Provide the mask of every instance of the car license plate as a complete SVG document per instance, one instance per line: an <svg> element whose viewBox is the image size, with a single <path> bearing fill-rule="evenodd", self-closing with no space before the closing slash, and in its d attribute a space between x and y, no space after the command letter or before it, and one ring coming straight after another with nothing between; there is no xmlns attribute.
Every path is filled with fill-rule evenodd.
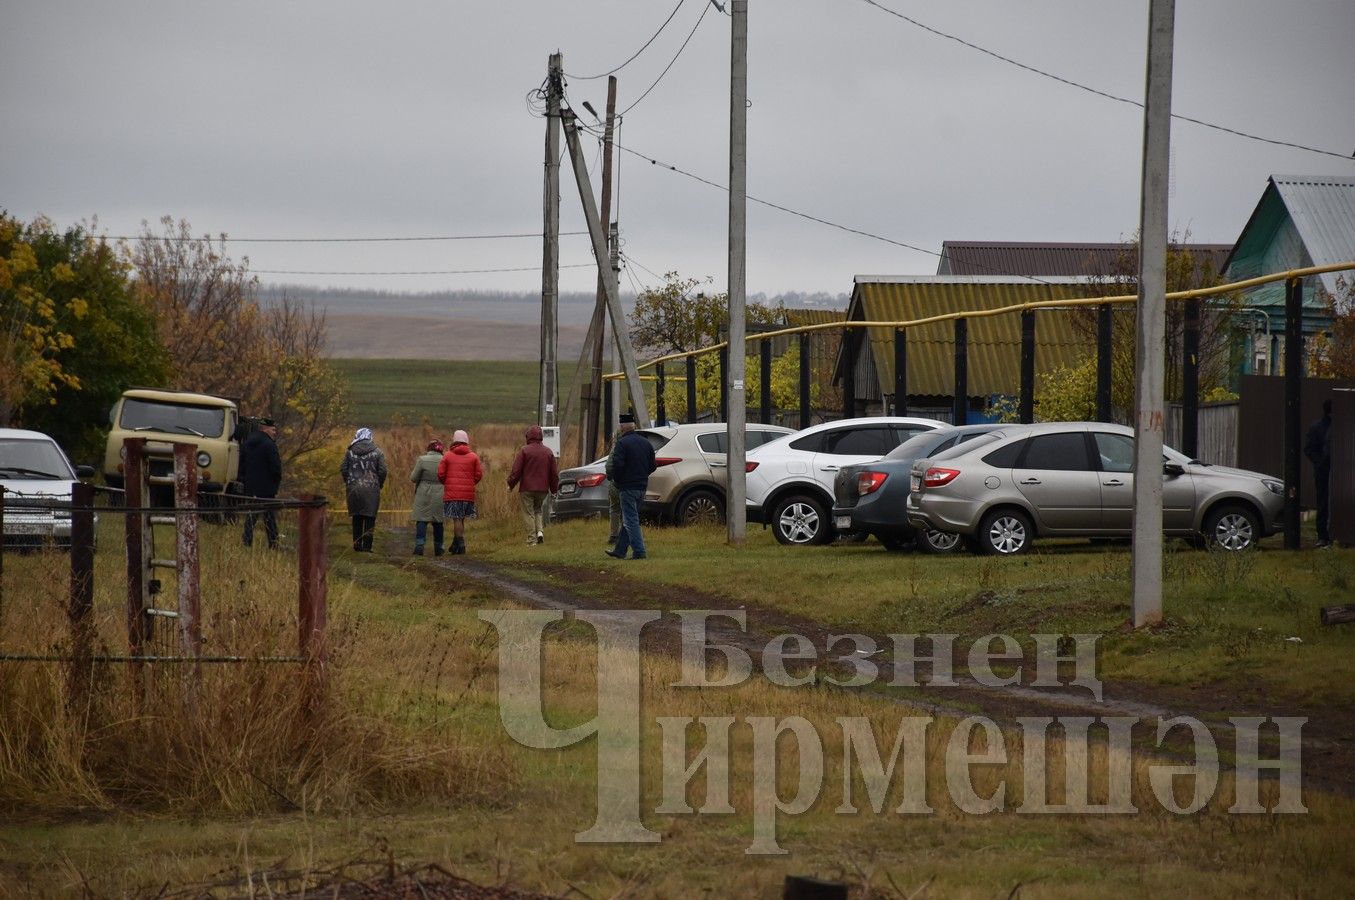
<svg viewBox="0 0 1355 900"><path fill-rule="evenodd" d="M851 516L837 516L835 519L835 527L839 529L847 529L851 527L852 521Z"/></svg>
<svg viewBox="0 0 1355 900"><path fill-rule="evenodd" d="M921 490L922 484L921 476L913 475L910 478L910 490L914 492Z"/></svg>
<svg viewBox="0 0 1355 900"><path fill-rule="evenodd" d="M566 483L561 485L559 492L561 496L573 494L578 491L578 487L576 483Z"/></svg>
<svg viewBox="0 0 1355 900"><path fill-rule="evenodd" d="M34 535L46 533L50 531L50 526L40 523L29 523L7 522L3 526L3 533L7 535Z"/></svg>

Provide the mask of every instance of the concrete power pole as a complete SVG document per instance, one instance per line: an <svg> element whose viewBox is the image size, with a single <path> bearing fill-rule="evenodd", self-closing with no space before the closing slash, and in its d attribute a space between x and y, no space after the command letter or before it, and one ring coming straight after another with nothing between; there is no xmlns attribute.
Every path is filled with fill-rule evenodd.
<svg viewBox="0 0 1355 900"><path fill-rule="evenodd" d="M729 226L728 249L728 357L727 479L726 502L727 542L732 545L742 544L746 536L746 404L745 381L746 202L747 22L748 0L732 0L730 128Z"/></svg>
<svg viewBox="0 0 1355 900"><path fill-rule="evenodd" d="M562 116L566 140L596 260L600 271L605 271L604 287L616 345L629 391L632 408L639 422L648 422L646 398L626 328L624 311L621 307L616 270L609 264L610 257L607 236L602 227L573 113L565 112Z"/></svg>
<svg viewBox="0 0 1355 900"><path fill-rule="evenodd" d="M586 419L580 458L585 463L593 459L598 451L598 427L602 386L602 368L605 343L606 294L604 279L600 272L597 287L597 294L593 320L596 325L596 339L591 348L591 366L588 402L583 405ZM614 270L618 249L612 234L611 220L613 157L613 142L617 93L617 78L611 75L608 80L606 115L604 127L600 219L609 236L609 248L611 255L611 266Z"/></svg>
<svg viewBox="0 0 1355 900"><path fill-rule="evenodd" d="M1142 174L1138 304L1136 309L1135 432L1132 567L1133 624L1136 628L1162 621L1162 561L1163 539L1162 505L1165 360L1166 256L1168 221L1168 187L1175 0L1150 0L1146 78Z"/></svg>
<svg viewBox="0 0 1355 900"><path fill-rule="evenodd" d="M540 332L540 365L538 423L544 425L554 425L558 399L557 339L558 335L559 223L560 202L559 197L560 121L563 69L562 53L549 56L547 83L547 128L545 145L544 236Z"/></svg>

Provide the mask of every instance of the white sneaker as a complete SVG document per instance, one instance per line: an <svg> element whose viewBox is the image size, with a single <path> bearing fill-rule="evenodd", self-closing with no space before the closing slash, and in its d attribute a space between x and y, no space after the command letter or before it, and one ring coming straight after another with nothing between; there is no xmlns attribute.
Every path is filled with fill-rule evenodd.
<svg viewBox="0 0 1355 900"><path fill-rule="evenodd" d="M544 534L545 533L538 531L535 537L535 543L540 544L544 544Z"/></svg>

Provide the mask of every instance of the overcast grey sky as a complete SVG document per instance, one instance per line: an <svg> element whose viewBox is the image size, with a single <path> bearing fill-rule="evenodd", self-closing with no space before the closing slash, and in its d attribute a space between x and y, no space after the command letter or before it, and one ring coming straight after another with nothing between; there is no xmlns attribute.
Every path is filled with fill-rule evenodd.
<svg viewBox="0 0 1355 900"><path fill-rule="evenodd" d="M195 230L242 238L448 235L540 231L544 124L525 103L557 48L573 76L599 74L621 63L654 33L678 0L508 0L366 3L0 0L0 207L25 219L42 212L63 225L96 216L107 234L129 234L165 214L189 219ZM829 220L938 252L943 240L1116 241L1137 228L1142 111L1042 78L921 30L859 0L750 0L749 194ZM1177 0L1174 112L1348 155L1355 150L1355 4L1347 0ZM1118 96L1142 98L1147 0L878 0L881 4L999 53ZM455 270L524 266L534 271L472 275L260 275L266 281L410 290L453 288L539 289L541 239L384 244L237 244L256 270ZM727 182L729 19L711 8L664 79L625 118L620 143L719 183ZM1272 173L1355 175L1353 161L1250 141L1179 121L1174 122L1172 222L1202 242L1233 242ZM636 283L668 270L725 281L727 199L720 191L621 153L620 223ZM848 291L854 274L934 273L936 256L846 233L754 204L749 207L749 291ZM650 86L701 16L705 0L687 0L646 52L618 73L623 110ZM603 110L606 81L572 77L567 95ZM562 230L583 229L577 194L565 168L562 179ZM562 237L562 265L590 263L586 237ZM595 274L571 267L560 274L563 290L592 290Z"/></svg>

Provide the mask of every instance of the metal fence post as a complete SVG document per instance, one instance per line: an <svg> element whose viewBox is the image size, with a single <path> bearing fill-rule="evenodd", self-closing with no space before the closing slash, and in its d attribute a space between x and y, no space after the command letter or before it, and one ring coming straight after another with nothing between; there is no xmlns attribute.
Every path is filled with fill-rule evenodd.
<svg viewBox="0 0 1355 900"><path fill-rule="evenodd" d="M728 381L729 353L728 346L719 349L720 402L720 422L728 422L728 403L729 385Z"/></svg>
<svg viewBox="0 0 1355 900"><path fill-rule="evenodd" d="M697 406L697 375L696 358L688 355L685 359L686 389L686 418L689 423L695 423L698 417Z"/></svg>
<svg viewBox="0 0 1355 900"><path fill-rule="evenodd" d="M967 321L963 318L956 318L954 322L954 390L952 420L952 425L961 426L967 424L968 397L967 392Z"/></svg>
<svg viewBox="0 0 1355 900"><path fill-rule="evenodd" d="M603 381L603 424L605 436L604 445L610 446L612 439L612 430L609 424L613 421L615 414L614 405L614 392L611 381Z"/></svg>
<svg viewBox="0 0 1355 900"><path fill-rule="evenodd" d="M1036 333L1035 310L1031 309L1021 311L1020 386L1019 403L1019 422L1023 424L1031 424L1034 420L1035 341Z"/></svg>
<svg viewBox="0 0 1355 900"><path fill-rule="evenodd" d="M844 364L842 379L842 417L847 418L854 418L856 413L856 354L860 348L855 339L855 333L851 330L845 330L843 337L843 352L841 357Z"/></svg>
<svg viewBox="0 0 1355 900"><path fill-rule="evenodd" d="M1284 510L1284 548L1294 550L1299 549L1301 542L1300 502L1301 492L1301 449L1302 439L1301 402L1303 367L1302 304L1302 281L1296 278L1286 282L1284 370L1284 392L1285 404L1283 444L1284 454L1285 505Z"/></svg>
<svg viewBox="0 0 1355 900"><path fill-rule="evenodd" d="M906 329L896 329L894 335L894 366L895 370L894 385L894 415L899 416L907 416L907 334Z"/></svg>
<svg viewBox="0 0 1355 900"><path fill-rule="evenodd" d="M92 672L93 625L92 621L93 599L94 530L93 513L94 490L92 485L80 482L72 485L70 552L70 594L68 612L71 630L71 652L69 691L69 700L74 706L87 696Z"/></svg>
<svg viewBox="0 0 1355 900"><path fill-rule="evenodd" d="M762 424L772 424L772 375L772 348L770 339L759 340L760 410L760 420Z"/></svg>
<svg viewBox="0 0 1355 900"><path fill-rule="evenodd" d="M811 355L810 334L802 331L798 336L799 366L799 429L810 427L811 413Z"/></svg>
<svg viewBox="0 0 1355 900"><path fill-rule="evenodd" d="M1192 459L1198 456L1199 354L1200 322L1200 300L1193 299L1185 301L1183 340L1182 379L1182 406L1181 451Z"/></svg>
<svg viewBox="0 0 1355 900"><path fill-rule="evenodd" d="M1102 422L1112 422L1112 359L1113 309L1110 304L1100 304L1097 310L1097 367L1096 390L1096 420Z"/></svg>
<svg viewBox="0 0 1355 900"><path fill-rule="evenodd" d="M665 396L666 388L666 379L663 363L657 363L655 367L656 371L656 412L655 425L667 425L666 400Z"/></svg>

